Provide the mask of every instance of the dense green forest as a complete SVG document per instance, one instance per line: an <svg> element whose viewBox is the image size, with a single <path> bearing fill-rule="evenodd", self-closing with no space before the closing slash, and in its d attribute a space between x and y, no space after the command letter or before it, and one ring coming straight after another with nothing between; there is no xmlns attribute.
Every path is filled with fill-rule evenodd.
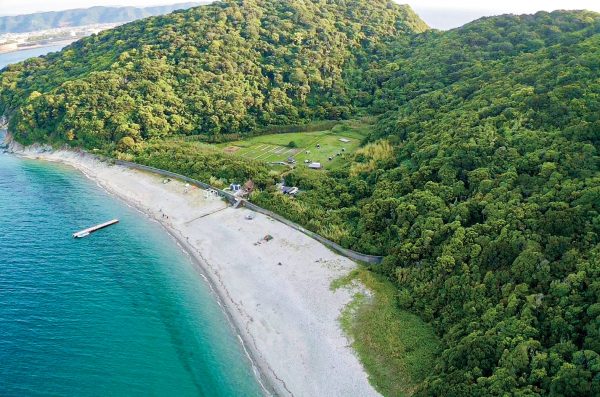
<svg viewBox="0 0 600 397"><path fill-rule="evenodd" d="M127 22L151 16L166 14L175 10L184 9L197 6L200 2L189 2L170 5L139 8L135 7L104 7L100 6L82 9L77 9L52 12L43 12L23 15L9 16L0 16L0 34L9 33L20 33L59 28L80 26L94 24Z"/></svg>
<svg viewBox="0 0 600 397"><path fill-rule="evenodd" d="M222 183L253 177L261 188L251 199L357 251L387 256L382 266L371 268L396 284L398 307L412 312L432 325L443 344L430 375L419 385L417 396L600 396L600 51L600 14L582 11L485 18L448 32L430 31L410 9L382 0L288 1L234 0L138 22L74 43L60 53L10 66L0 74L0 112L10 116L10 129L20 142L47 142L102 149L147 164ZM285 176L287 184L301 187L296 199L275 192L276 174L262 163L246 161L175 138L191 134L209 142L248 135L261 128L316 120L353 118L365 115L379 115L371 134L346 168L319 173L299 167Z"/></svg>
<svg viewBox="0 0 600 397"><path fill-rule="evenodd" d="M378 0L365 5L363 1L282 1L249 0L219 2L212 5L135 22L75 43L59 53L9 67L1 76L0 113L14 114L11 128L26 142L51 140L70 142L88 147L100 146L129 137L137 141L179 134L202 134L217 139L221 134L247 133L261 126L276 124L291 124L314 119L349 117L352 113L345 74L370 53L378 50L378 43L397 34L421 31L427 28L410 9Z"/></svg>

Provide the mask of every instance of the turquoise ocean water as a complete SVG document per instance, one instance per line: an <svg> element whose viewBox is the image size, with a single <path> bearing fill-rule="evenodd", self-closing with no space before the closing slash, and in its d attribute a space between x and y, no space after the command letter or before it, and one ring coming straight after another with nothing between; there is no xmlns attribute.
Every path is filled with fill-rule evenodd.
<svg viewBox="0 0 600 397"><path fill-rule="evenodd" d="M105 192L78 172L65 166L21 159L0 153L0 396L259 396L261 392L250 363L224 313L197 268L160 226ZM118 217L121 223L80 240L72 239L72 232Z"/></svg>

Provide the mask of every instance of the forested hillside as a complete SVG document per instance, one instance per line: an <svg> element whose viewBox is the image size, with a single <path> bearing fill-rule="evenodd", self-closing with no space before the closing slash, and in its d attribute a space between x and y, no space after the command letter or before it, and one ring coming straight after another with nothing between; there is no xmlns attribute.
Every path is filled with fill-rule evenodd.
<svg viewBox="0 0 600 397"><path fill-rule="evenodd" d="M410 38L411 46L390 48L391 60L378 60L362 81L372 88L359 94L377 110L396 109L383 115L369 145L359 152L351 168L326 175L298 171L287 178L289 183L308 191L293 202L282 195L259 194L258 201L272 208L285 208L286 215L359 251L387 254L383 267L375 269L393 279L399 288L398 303L433 324L445 345L434 374L423 385L420 395L452 396L525 395L583 396L600 394L600 237L600 180L598 151L600 134L600 17L591 13L542 13L535 16L490 18L447 33L434 32Z"/></svg>
<svg viewBox="0 0 600 397"><path fill-rule="evenodd" d="M59 28L80 26L94 24L127 22L151 16L165 14L180 9L186 9L199 4L199 2L194 3L181 3L164 6L157 6L141 8L133 7L102 7L98 6L84 9L77 9L53 12L43 12L25 15L9 16L0 16L0 34L9 33L20 33Z"/></svg>
<svg viewBox="0 0 600 397"><path fill-rule="evenodd" d="M386 271L400 285L399 303L430 320L444 338L445 348L435 375L427 382L424 394L447 395L497 395L501 394L575 396L600 394L600 283L600 180L598 151L600 134L600 26L597 14L593 23L566 25L568 30L580 27L579 31L552 38L536 52L529 48L520 55L478 64L445 88L417 97L381 121L378 136L386 138L396 150L391 165L381 164L369 203L364 205L358 227L367 240L387 242ZM373 179L371 174L363 174L363 180ZM557 29L545 30L553 37Z"/></svg>
<svg viewBox="0 0 600 397"><path fill-rule="evenodd" d="M480 19L461 28L445 32L431 31L421 35L406 35L397 37L396 42L385 46L385 52L379 51L377 57L371 57L369 68L364 68L365 73L355 82L360 88L363 103L372 104L377 111L381 111L396 107L431 90L438 89L453 83L481 75L486 63L537 51L543 48L559 44L565 45L578 43L584 36L588 37L598 33L597 25L598 13L579 11L577 12L541 12L534 15L515 16L511 15Z"/></svg>
<svg viewBox="0 0 600 397"><path fill-rule="evenodd" d="M239 0L133 23L72 45L59 54L6 68L0 75L0 112L11 116L11 131L24 143L39 141L103 148L119 155L206 179L212 176L228 183L239 177L256 178L261 188L251 199L345 246L368 253L386 255L384 264L372 269L396 283L398 305L432 324L443 345L430 376L418 388L416 394L426 396L600 396L600 14L582 11L486 18L449 32L429 31L411 10L385 1L277 1ZM271 124L289 124L321 119L351 118L366 115L379 115L373 132L346 168L320 173L299 167L285 176L287 184L303 191L294 199L276 192L266 165L248 162L164 138L190 134L207 141L241 137Z"/></svg>
<svg viewBox="0 0 600 397"><path fill-rule="evenodd" d="M264 125L296 123L313 119L350 117L352 111L345 75L379 46L383 40L399 34L423 31L427 27L410 9L379 0L366 3L359 0L322 2L249 0L218 2L212 5L135 22L75 43L58 54L9 67L1 77L0 113L11 113L13 129L25 142L59 140L89 147L100 146L129 137L136 141L176 134L202 134L218 140L222 134L244 134Z"/></svg>

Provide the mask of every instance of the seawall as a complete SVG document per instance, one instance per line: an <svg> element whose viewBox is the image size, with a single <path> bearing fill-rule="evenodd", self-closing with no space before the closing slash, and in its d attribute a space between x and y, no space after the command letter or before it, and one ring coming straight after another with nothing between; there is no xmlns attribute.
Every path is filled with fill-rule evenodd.
<svg viewBox="0 0 600 397"><path fill-rule="evenodd" d="M270 217L294 229L299 231L320 242L331 249L351 259L370 264L380 264L383 260L384 256L376 256L360 253L346 248L295 223L271 211L256 205L244 199L242 199L242 205L247 208ZM186 176L168 171L123 160L114 160L115 164L128 168L141 170L181 180L203 189L212 189L218 192L220 196L234 204L238 199L232 194L214 187L205 183Z"/></svg>

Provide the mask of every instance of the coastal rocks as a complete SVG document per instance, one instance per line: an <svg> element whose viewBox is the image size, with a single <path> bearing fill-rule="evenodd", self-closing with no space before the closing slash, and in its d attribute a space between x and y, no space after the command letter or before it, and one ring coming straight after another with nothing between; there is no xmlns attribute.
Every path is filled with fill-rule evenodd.
<svg viewBox="0 0 600 397"><path fill-rule="evenodd" d="M54 149L49 145L36 144L26 147L17 142L8 134L7 134L2 143L4 147L0 146L0 150L4 149L4 152L20 154L35 155L54 152Z"/></svg>
<svg viewBox="0 0 600 397"><path fill-rule="evenodd" d="M4 129L0 129L0 152L4 153L8 152L9 146L8 140L7 137L7 131Z"/></svg>

